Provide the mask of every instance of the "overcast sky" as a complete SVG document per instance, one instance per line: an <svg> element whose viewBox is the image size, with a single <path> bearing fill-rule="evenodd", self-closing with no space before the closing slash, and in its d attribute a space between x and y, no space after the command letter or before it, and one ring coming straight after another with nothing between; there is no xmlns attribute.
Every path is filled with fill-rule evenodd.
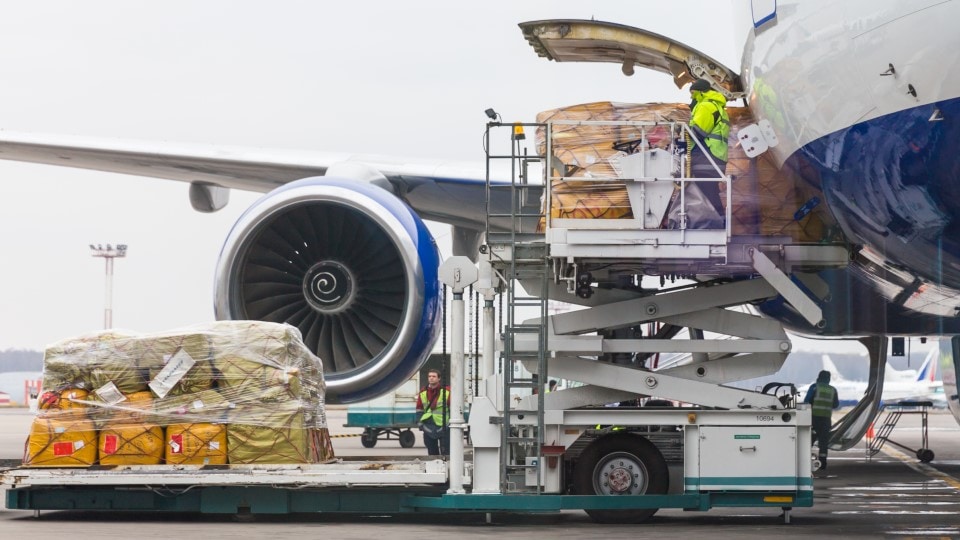
<svg viewBox="0 0 960 540"><path fill-rule="evenodd" d="M4 2L0 8L0 126L4 130L179 142L354 152L482 162L483 109L494 106L506 119L532 121L537 112L558 106L595 101L682 101L685 97L665 75L640 73L628 80L615 65L585 66L550 63L534 54L516 26L521 21L561 17L612 20L679 37L733 64L737 60L732 43L710 43L718 17L729 22L727 10L714 8L702 21L688 21L692 2L638 7L636 2L474 2L306 2L186 1L148 2L124 0ZM62 338L102 328L104 300L104 260L92 258L88 243L127 243L129 257L115 262L114 326L141 332L167 329L212 319L213 268L229 226L258 195L235 192L227 209L211 216L191 211L185 183L0 161L0 225L5 246L0 275L0 348L39 348ZM444 247L445 227L434 227Z"/></svg>
<svg viewBox="0 0 960 540"><path fill-rule="evenodd" d="M0 3L0 130L193 143L365 153L482 163L483 110L492 106L508 121L533 121L537 112L561 106L598 101L647 102L686 102L688 94L676 88L668 75L642 71L627 79L616 65L557 64L538 57L522 37L518 22L554 18L592 18L636 26L678 39L736 69L741 58L734 24L730 2L546 1L432 2L190 1L37 1ZM258 195L234 191L228 208L211 216L191 211L184 183L0 161L0 226L4 246L0 278L0 348L34 348L103 327L104 261L93 258L87 244L128 243L128 257L116 261L114 285L114 327L144 332L171 329L212 319L213 270L224 238L235 219ZM450 237L445 226L431 226L447 256Z"/></svg>

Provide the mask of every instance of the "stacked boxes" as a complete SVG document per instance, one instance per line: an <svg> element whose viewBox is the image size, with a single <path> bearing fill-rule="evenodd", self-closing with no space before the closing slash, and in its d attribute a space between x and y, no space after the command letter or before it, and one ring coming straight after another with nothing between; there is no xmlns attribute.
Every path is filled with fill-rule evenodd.
<svg viewBox="0 0 960 540"><path fill-rule="evenodd" d="M324 412L324 386L321 362L303 345L298 329L287 325L253 321L224 321L167 333L140 335L107 332L64 341L46 349L43 384L38 415L31 430L23 465L37 467L68 467L171 464L218 465L257 463L318 463L334 458Z"/></svg>
<svg viewBox="0 0 960 540"><path fill-rule="evenodd" d="M777 166L769 151L755 159L748 158L737 142L736 133L742 127L755 122L747 108L728 107L731 126L726 174L733 177L731 198L732 234L740 235L786 236L796 242L822 242L832 232L833 219L820 201L825 200L817 173L800 160ZM589 218L612 219L633 217L624 183L619 179L618 161L631 152L629 143L639 141L641 133L640 127L630 126L554 124L553 129L553 153L565 167L564 176L572 179L556 181L551 185L551 217L556 218L585 219ZM545 111L536 116L538 124L559 121L582 121L689 122L690 110L688 105L663 103L641 104L598 102ZM672 141L667 125L646 128L645 137L650 148L668 149ZM538 151L545 151L545 136L541 128L537 133ZM720 194L726 202L725 190Z"/></svg>

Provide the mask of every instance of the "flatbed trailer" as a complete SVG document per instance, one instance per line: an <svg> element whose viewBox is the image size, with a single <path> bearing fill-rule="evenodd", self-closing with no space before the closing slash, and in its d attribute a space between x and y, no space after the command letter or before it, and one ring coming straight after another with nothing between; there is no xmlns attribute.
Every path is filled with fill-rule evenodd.
<svg viewBox="0 0 960 540"><path fill-rule="evenodd" d="M6 504L7 509L45 511L55 510L190 512L209 514L288 514L311 513L351 514L394 514L450 512L475 513L555 512L572 509L625 511L664 508L704 511L713 507L736 506L791 508L812 505L812 486L791 478L791 486L765 486L762 491L748 492L701 488L697 484L714 480L685 478L686 488L676 493L630 497L611 497L607 495L448 493L450 461L414 459L404 460L339 460L327 464L207 466L176 465L126 466L107 468L19 468L0 472L0 483L7 485ZM462 479L469 485L473 481L468 473Z"/></svg>

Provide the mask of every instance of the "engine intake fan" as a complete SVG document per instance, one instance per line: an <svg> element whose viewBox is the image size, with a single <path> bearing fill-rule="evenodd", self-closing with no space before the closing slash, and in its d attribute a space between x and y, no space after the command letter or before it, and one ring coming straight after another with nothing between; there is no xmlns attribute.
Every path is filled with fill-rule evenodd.
<svg viewBox="0 0 960 540"><path fill-rule="evenodd" d="M250 319L286 323L298 327L307 346L323 361L327 386L327 401L347 403L368 400L393 390L416 373L430 352L439 332L440 303L437 270L439 258L435 242L420 218L400 200L381 188L357 182L321 177L292 182L265 195L242 215L227 237L217 267L215 306L217 319Z"/></svg>

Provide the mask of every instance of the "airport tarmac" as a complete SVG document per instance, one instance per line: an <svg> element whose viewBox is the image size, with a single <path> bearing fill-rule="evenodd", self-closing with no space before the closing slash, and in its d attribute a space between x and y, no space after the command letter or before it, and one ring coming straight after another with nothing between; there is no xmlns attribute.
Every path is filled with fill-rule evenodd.
<svg viewBox="0 0 960 540"><path fill-rule="evenodd" d="M708 535L718 539L808 537L813 536L855 538L960 538L960 427L949 413L937 411L929 414L929 439L936 456L931 464L921 464L907 451L888 444L879 455L867 460L863 444L844 452L831 452L828 470L816 473L814 507L793 509L791 524L785 525L778 509L718 508L703 513L663 509L643 525L597 525L579 510L545 515L494 515L489 525L482 516L406 515L400 517L324 515L294 516L256 516L239 521L233 517L187 514L80 512L42 512L37 519L32 511L0 510L0 538L58 538L88 533L100 538L128 538L134 536L225 538L261 538L271 536L369 539L385 535L395 540L448 534L468 538L492 535L514 538L634 538L647 535L671 539ZM396 441L381 441L371 450L360 445L359 428L343 428L347 411L335 408L328 411L328 422L334 435L334 446L338 456L406 456L426 454L419 439L415 448L402 449ZM0 409L0 458L8 466L20 457L32 415L24 409ZM919 415L904 416L890 438L916 450L921 436Z"/></svg>

